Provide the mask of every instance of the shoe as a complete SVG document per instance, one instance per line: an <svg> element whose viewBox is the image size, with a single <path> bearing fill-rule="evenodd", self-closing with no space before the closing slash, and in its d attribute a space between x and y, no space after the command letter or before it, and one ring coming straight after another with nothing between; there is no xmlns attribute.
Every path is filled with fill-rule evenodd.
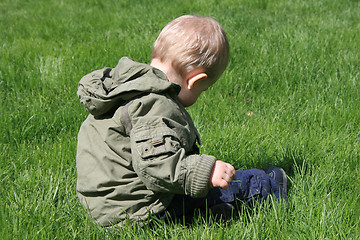
<svg viewBox="0 0 360 240"><path fill-rule="evenodd" d="M279 197L286 198L287 198L287 176L285 172L282 168L276 167L269 167L266 171L265 169L265 173L270 176L270 178L274 179L278 185L279 187Z"/></svg>

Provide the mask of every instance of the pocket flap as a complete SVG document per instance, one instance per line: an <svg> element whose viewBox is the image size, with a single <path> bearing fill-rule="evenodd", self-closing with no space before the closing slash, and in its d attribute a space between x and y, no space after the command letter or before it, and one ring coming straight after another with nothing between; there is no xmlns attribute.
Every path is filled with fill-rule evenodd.
<svg viewBox="0 0 360 240"><path fill-rule="evenodd" d="M143 159L147 159L153 157L165 154L172 154L177 152L180 148L180 144L174 131L168 128L157 128L156 131L153 129L149 129L143 130L133 134L133 138L135 142L136 149L138 153Z"/></svg>

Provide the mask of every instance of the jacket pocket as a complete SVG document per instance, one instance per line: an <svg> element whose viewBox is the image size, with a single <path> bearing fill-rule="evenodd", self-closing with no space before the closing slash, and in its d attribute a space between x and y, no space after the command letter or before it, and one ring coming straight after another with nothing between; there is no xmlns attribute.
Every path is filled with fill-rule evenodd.
<svg viewBox="0 0 360 240"><path fill-rule="evenodd" d="M141 158L145 160L149 160L154 157L162 155L170 155L176 153L181 147L175 132L168 128L166 129L153 129L149 129L145 130L135 133L133 137L135 144L137 153L141 156Z"/></svg>

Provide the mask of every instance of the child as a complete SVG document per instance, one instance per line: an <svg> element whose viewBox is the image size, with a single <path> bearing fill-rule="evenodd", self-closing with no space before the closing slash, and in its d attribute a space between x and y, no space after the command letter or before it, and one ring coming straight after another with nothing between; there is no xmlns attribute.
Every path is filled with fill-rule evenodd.
<svg viewBox="0 0 360 240"><path fill-rule="evenodd" d="M279 199L279 194L286 195L286 176L282 169L275 168L270 171L278 176L271 178L263 171L255 169L235 171L233 166L208 155L199 155L198 145L200 141L199 135L190 117L185 108L195 103L200 94L217 81L227 66L229 53L229 46L224 32L218 23L212 18L186 15L171 21L162 31L154 44L153 57L150 65L138 63L128 57L121 58L116 67L97 70L83 77L79 83L78 96L90 113L82 125L78 135L77 164L77 190L80 201L98 223L103 226L120 225L126 221L142 223L151 214L165 219L190 213L195 209L208 207L214 211L226 211L233 208L236 199L248 201L257 198L265 199L267 194L274 193Z"/></svg>

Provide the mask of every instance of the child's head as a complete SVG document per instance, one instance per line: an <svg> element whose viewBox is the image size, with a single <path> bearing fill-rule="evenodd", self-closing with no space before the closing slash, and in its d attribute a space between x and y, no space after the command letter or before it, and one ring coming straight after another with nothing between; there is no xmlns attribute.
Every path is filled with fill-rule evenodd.
<svg viewBox="0 0 360 240"><path fill-rule="evenodd" d="M155 42L153 50L153 58L163 63L171 66L174 72L178 74L180 79L184 79L191 72L201 69L206 75L207 82L213 84L221 75L227 66L229 55L229 45L225 33L218 22L211 18L207 17L188 15L184 15L168 23L161 32Z"/></svg>

